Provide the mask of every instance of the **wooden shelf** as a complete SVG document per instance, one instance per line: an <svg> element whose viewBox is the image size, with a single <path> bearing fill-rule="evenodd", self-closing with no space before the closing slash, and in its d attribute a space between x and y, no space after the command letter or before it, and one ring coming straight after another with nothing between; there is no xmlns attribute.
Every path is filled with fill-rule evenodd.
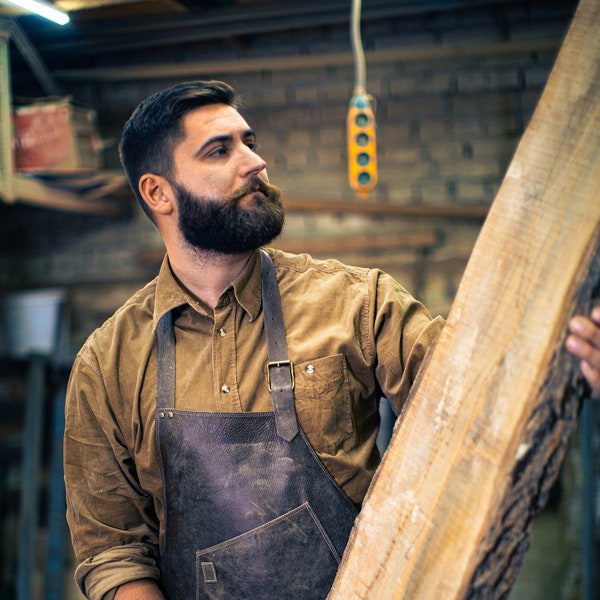
<svg viewBox="0 0 600 600"><path fill-rule="evenodd" d="M92 174L98 184L87 188L77 187L77 176L73 176L72 182L65 178L62 185L57 185L57 181L18 173L15 168L12 145L13 137L11 84L9 53L9 42L12 37L47 91L52 95L57 91L52 80L45 71L43 63L23 33L11 20L0 19L0 200L9 203L24 203L58 210L99 215L114 215L123 212L119 199L123 199L123 194L118 194L126 185L125 176L108 172L96 172Z"/></svg>
<svg viewBox="0 0 600 600"><path fill-rule="evenodd" d="M337 199L316 200L297 196L284 197L285 208L287 212L305 212L355 214L378 217L386 217L420 219L440 219L470 221L484 221L489 210L489 205L407 205L385 204L379 202L359 201L344 202Z"/></svg>
<svg viewBox="0 0 600 600"><path fill-rule="evenodd" d="M76 190L52 185L34 177L17 174L13 174L10 187L12 195L8 196L2 192L0 196L7 203L24 203L54 209L73 212L101 215L116 215L123 211L118 200L118 192L126 188L126 178L122 175L118 175L98 173L96 176L106 175L106 182L90 192L80 192Z"/></svg>

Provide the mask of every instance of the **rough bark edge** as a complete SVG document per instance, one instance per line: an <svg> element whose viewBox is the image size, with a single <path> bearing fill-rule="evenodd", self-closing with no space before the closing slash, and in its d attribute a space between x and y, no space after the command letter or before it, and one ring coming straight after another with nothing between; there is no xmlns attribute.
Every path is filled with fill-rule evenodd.
<svg viewBox="0 0 600 600"><path fill-rule="evenodd" d="M465 597L469 600L494 600L508 597L529 547L529 536L533 520L546 505L550 490L557 478L569 444L569 439L576 429L582 401L590 396L590 389L580 372L578 361L567 352L564 344L567 334L565 330L558 343L549 367L548 376L534 404L523 444L523 454L517 462L511 474L510 487L505 491L496 522L499 526L491 528L482 542L476 568ZM591 259L583 259L577 278L584 282L565 310L565 321L576 314L588 314L600 296L600 242L590 251ZM596 231L595 239L600 241L600 227Z"/></svg>

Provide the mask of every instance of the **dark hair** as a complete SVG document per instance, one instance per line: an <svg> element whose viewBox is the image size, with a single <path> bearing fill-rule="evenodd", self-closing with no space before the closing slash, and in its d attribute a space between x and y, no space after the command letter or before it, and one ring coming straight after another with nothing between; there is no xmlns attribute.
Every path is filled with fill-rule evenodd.
<svg viewBox="0 0 600 600"><path fill-rule="evenodd" d="M190 81L181 83L151 95L136 108L125 125L119 147L119 155L130 185L138 201L149 218L153 221L153 216L148 206L139 193L138 184L140 177L148 172L167 177L171 174L173 166L172 161L174 145L183 138L182 119L187 113L203 106L217 104L225 104L237 109L240 103L232 87L221 81Z"/></svg>

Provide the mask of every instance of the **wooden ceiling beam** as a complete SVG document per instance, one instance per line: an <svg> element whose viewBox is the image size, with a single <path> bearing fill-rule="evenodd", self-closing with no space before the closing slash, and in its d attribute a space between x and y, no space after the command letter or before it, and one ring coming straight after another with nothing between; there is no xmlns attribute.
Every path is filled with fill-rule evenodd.
<svg viewBox="0 0 600 600"><path fill-rule="evenodd" d="M220 60L216 59L178 63L171 62L163 64L157 62L141 65L128 65L116 67L97 67L89 69L57 69L54 76L65 81L125 81L172 78L196 77L219 74L259 72L264 70L281 71L308 69L324 69L331 66L340 67L353 65L353 58L351 52L333 52L329 53L299 55L255 57ZM366 52L366 60L371 65L399 62L410 62L421 61L432 62L441 61L446 62L460 59L493 56L497 57L534 52L556 51L560 46L561 39L552 37L547 39L513 40L513 41L463 45L395 48ZM155 45L158 40L134 36L127 41L128 47L137 48L142 44ZM179 33L172 43L180 43L184 41L183 34ZM110 49L117 49L116 42Z"/></svg>

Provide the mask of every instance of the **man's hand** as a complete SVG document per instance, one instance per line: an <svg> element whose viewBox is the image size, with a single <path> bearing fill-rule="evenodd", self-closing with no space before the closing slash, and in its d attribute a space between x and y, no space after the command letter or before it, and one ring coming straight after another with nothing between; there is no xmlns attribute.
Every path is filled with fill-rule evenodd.
<svg viewBox="0 0 600 600"><path fill-rule="evenodd" d="M119 587L115 595L114 600L165 600L164 596L155 581L151 579L142 579L130 582Z"/></svg>
<svg viewBox="0 0 600 600"><path fill-rule="evenodd" d="M572 319L569 324L570 334L566 341L566 347L573 355L581 359L581 369L582 373L590 385L592 390L592 396L595 398L600 398L600 307L595 307L592 311L589 319L583 316L577 316Z"/></svg>

